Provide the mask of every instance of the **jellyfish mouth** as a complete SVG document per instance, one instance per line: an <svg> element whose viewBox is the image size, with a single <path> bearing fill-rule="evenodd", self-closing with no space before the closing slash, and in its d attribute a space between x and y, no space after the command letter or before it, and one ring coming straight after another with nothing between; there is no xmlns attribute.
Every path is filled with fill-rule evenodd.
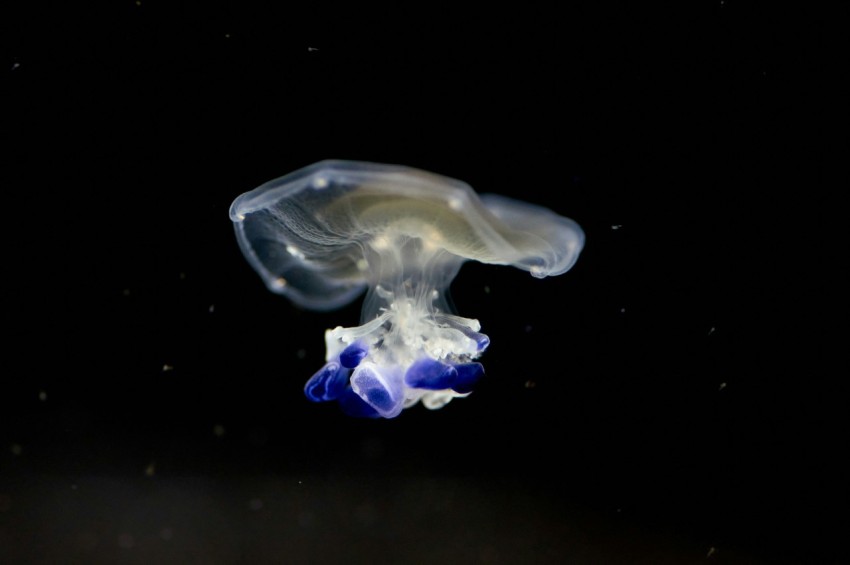
<svg viewBox="0 0 850 565"><path fill-rule="evenodd" d="M490 339L480 331L479 321L421 307L422 302L407 297L389 303L375 319L360 326L347 328L339 327L326 332L327 363L308 380L304 390L308 399L317 402L337 400L345 412L357 416L393 418L403 410L420 402L429 409L441 408L454 398L467 396L484 373L483 366L475 361L488 347Z"/></svg>

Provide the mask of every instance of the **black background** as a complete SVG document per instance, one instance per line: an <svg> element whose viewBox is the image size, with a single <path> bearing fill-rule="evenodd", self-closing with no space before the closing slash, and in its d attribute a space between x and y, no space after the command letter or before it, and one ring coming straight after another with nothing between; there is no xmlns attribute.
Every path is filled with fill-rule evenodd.
<svg viewBox="0 0 850 565"><path fill-rule="evenodd" d="M145 0L115 3L106 10L37 6L7 11L4 104L4 355L0 418L0 562L319 563L839 563L847 491L841 470L846 364L826 361L842 342L831 326L847 322L829 297L832 226L814 148L821 123L819 42L803 38L819 26L813 15L717 1L692 4L687 10L653 4L468 12L433 6L380 11L270 7L252 3L178 5ZM542 281L510 268L467 263L451 289L460 314L479 319L493 343L483 359L488 377L471 396L432 413L419 406L390 421L350 420L333 405L312 405L302 395L303 382L323 363L325 328L358 323L359 303L331 313L305 312L266 290L239 253L227 212L233 198L263 182L325 158L401 163L461 179L478 189L536 202L577 220L587 233L587 246L572 272Z"/></svg>

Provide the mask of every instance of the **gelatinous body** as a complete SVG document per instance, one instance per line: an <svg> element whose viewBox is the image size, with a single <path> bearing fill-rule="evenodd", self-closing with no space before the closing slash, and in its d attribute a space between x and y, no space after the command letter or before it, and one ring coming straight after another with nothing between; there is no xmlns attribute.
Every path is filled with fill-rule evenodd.
<svg viewBox="0 0 850 565"><path fill-rule="evenodd" d="M479 321L454 315L445 294L463 262L471 260L520 268L539 278L562 274L573 266L584 244L584 233L576 223L545 208L494 195L478 195L464 182L405 167L346 161L322 161L270 182L238 197L229 209L241 250L271 291L284 295L298 305L315 310L330 310L346 305L367 289L360 326L326 331L326 364L306 383L305 394L312 401L337 400L350 415L393 417L419 401L429 408L440 408L455 397L467 395L484 372L476 360L489 345L489 338L480 332Z"/></svg>

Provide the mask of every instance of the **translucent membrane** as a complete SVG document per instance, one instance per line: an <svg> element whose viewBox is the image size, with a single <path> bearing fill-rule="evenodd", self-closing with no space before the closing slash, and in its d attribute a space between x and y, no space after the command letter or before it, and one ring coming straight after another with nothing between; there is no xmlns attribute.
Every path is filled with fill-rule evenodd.
<svg viewBox="0 0 850 565"><path fill-rule="evenodd" d="M241 250L271 291L284 295L300 306L316 310L332 310L348 304L366 290L360 326L326 331L327 364L308 381L304 393L313 401L337 400L351 415L393 417L419 401L429 408L440 408L454 397L467 395L483 374L483 367L475 361L491 343L476 320L456 316L445 296L463 261L471 260L520 268L539 278L562 274L573 266L584 244L584 235L577 223L545 208L495 195L479 196L464 182L405 167L346 161L323 161L269 182L237 198L229 209Z"/></svg>

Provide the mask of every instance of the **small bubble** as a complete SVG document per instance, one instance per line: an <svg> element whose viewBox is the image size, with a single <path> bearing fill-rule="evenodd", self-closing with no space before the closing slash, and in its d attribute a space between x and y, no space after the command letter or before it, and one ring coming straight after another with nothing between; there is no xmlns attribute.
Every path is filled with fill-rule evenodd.
<svg viewBox="0 0 850 565"><path fill-rule="evenodd" d="M529 389L537 387L536 386L536 382L532 380L527 380L524 384L525 388Z"/></svg>
<svg viewBox="0 0 850 565"><path fill-rule="evenodd" d="M130 296L131 292L129 288L124 288L122 291L122 295L126 297L129 296Z"/></svg>
<svg viewBox="0 0 850 565"><path fill-rule="evenodd" d="M184 272L180 272L178 276L179 278L179 280L185 280L186 278L186 273Z"/></svg>
<svg viewBox="0 0 850 565"><path fill-rule="evenodd" d="M626 310L625 307L621 307L623 308L620 308L619 312L621 313L625 313Z"/></svg>
<svg viewBox="0 0 850 565"><path fill-rule="evenodd" d="M168 364L164 364L162 367L162 372L168 372L173 370L174 368L172 365Z"/></svg>
<svg viewBox="0 0 850 565"><path fill-rule="evenodd" d="M208 308L208 312L210 313L214 313L215 309L215 305L213 304L211 304Z"/></svg>
<svg viewBox="0 0 850 565"><path fill-rule="evenodd" d="M614 230L618 230L622 228L622 224L613 224L615 225L611 225L611 229Z"/></svg>
<svg viewBox="0 0 850 565"><path fill-rule="evenodd" d="M221 437L225 434L225 429L223 425L217 424L213 427L213 434L217 437Z"/></svg>
<svg viewBox="0 0 850 565"><path fill-rule="evenodd" d="M306 350L302 348L300 349L298 349L296 353L296 357L299 359L304 359L306 356Z"/></svg>
<svg viewBox="0 0 850 565"><path fill-rule="evenodd" d="M38 394L38 399L43 402L47 400L47 395L46 391L42 390L40 390Z"/></svg>
<svg viewBox="0 0 850 565"><path fill-rule="evenodd" d="M483 290L485 294L490 294L491 290L489 286L485 285Z"/></svg>
<svg viewBox="0 0 850 565"><path fill-rule="evenodd" d="M263 503L261 499L257 498L254 498L249 501L249 508L254 511L257 511L263 508Z"/></svg>

